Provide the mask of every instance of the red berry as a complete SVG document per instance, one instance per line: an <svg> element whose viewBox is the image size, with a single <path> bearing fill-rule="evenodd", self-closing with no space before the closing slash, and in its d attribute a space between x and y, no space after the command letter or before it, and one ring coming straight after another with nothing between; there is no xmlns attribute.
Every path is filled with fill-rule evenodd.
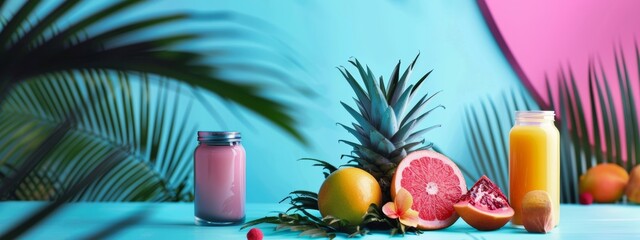
<svg viewBox="0 0 640 240"><path fill-rule="evenodd" d="M247 240L262 240L263 238L263 233L260 229L256 228L251 228L247 234Z"/></svg>
<svg viewBox="0 0 640 240"><path fill-rule="evenodd" d="M580 193L579 199L579 203L585 205L589 205L593 203L593 195L590 193L586 192L581 194Z"/></svg>

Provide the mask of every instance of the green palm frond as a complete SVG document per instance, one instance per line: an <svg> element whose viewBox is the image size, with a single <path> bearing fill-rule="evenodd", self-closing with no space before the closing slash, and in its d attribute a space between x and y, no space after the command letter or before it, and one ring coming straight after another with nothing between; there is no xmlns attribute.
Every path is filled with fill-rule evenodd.
<svg viewBox="0 0 640 240"><path fill-rule="evenodd" d="M622 50L614 50L617 81L619 86L617 93L610 86L601 61L597 68L594 62L590 60L588 77L589 90L587 98L583 97L577 87L577 83L570 67L566 75L562 70L559 74L559 81L558 94L554 96L549 92L552 105L560 113L559 127L562 139L563 148L561 152L563 159L570 159L562 169L563 177L563 202L577 202L579 177L590 168L598 164L608 162L617 164L623 167L628 171L635 165L640 157L640 134L638 118L635 106L638 94L632 90L629 73L629 68ZM616 93L619 94L619 100L622 104L622 109L618 108L615 103ZM635 52L637 64L640 64L640 55L636 44ZM623 117L621 125L617 116L620 112ZM589 127L586 122L586 118L591 118L592 123ZM591 109L591 116L586 113L585 108ZM626 152L622 148L622 143L626 143ZM620 127L624 129L623 134L620 134ZM638 76L640 76L640 67L638 67ZM591 132L592 138L588 137Z"/></svg>
<svg viewBox="0 0 640 240"><path fill-rule="evenodd" d="M84 177L64 191L62 194L58 195L56 199L27 218L19 221L16 225L6 232L0 235L0 239L15 239L26 232L33 227L44 220L48 216L52 214L73 197L100 178L114 166L123 155L122 149L116 149L103 157L105 158L98 160L99 164L88 172ZM103 235L109 235L106 231Z"/></svg>
<svg viewBox="0 0 640 240"><path fill-rule="evenodd" d="M574 203L578 201L580 176L590 168L601 163L615 163L623 167L628 171L637 164L640 157L640 127L636 107L638 94L632 89L629 72L630 68L622 51L617 49L614 53L617 79L619 87L617 92L609 86L607 75L601 62L596 66L593 60L588 63L588 94L584 95L579 90L571 68L561 69L558 74L558 91L554 94L547 78L547 95L550 101L550 105L556 112L556 125L559 130L561 139L561 202ZM504 189L508 189L503 179L508 177L506 167L500 163L508 163L508 145L502 138L508 136L508 130L513 124L515 110L532 110L531 105L526 105L528 101L523 101L525 93L512 91L511 98L503 96L501 101L482 101L479 111L477 106L468 106L465 123L469 149L472 155L475 168L484 174L496 174L497 184ZM640 53L636 43L635 54L639 78L640 76ZM615 103L616 93L619 93L619 100L622 104L622 109L618 108ZM510 122L503 122L504 117L500 113L508 112ZM624 118L620 123L617 116L620 112ZM501 109L496 107L502 102L507 106ZM591 119L592 125L587 125L587 119ZM626 142L626 152L621 148ZM587 114L586 109L591 109L591 115Z"/></svg>
<svg viewBox="0 0 640 240"><path fill-rule="evenodd" d="M82 2L77 0L58 2L42 14L42 1L20 1L15 11L6 8L6 1L0 1L0 113L0 199L54 199L50 204L5 232L0 238L16 238L44 219L66 202L72 200L134 200L191 200L188 151L189 131L195 129L187 122L188 109L177 110L178 101L166 102L168 96L183 94L167 90L179 85L163 78L185 82L178 89L192 94L215 118L217 109L208 104L206 94L211 93L227 101L244 107L271 122L304 143L287 106L266 96L262 87L247 82L239 83L218 73L227 69L239 69L286 82L293 78L285 72L269 66L259 66L252 62L223 64L232 50L224 46L205 51L198 49L185 50L182 46L204 39L222 41L242 37L237 31L225 29L202 33L192 32L148 35L149 30L176 26L202 17L191 14L166 14L116 24L112 21L144 0L119 1L96 11L84 12L74 19ZM242 25L241 14L225 12L208 13L205 20ZM283 60L301 67L289 54L293 52L285 46L268 55L270 61ZM107 237L137 217L133 217L108 227L92 236ZM307 88L291 85L294 91L308 93ZM244 52L261 52L258 48L245 46ZM128 78L142 76L140 82L132 83ZM259 22L253 19L247 27ZM259 29L268 29L262 24Z"/></svg>
<svg viewBox="0 0 640 240"><path fill-rule="evenodd" d="M57 192L62 192L98 165L100 160L114 149L124 148L127 153L101 180L90 186L71 200L132 201L178 201L191 199L191 163L190 159L192 136L197 128L188 119L192 100L180 92L187 88L164 80L155 85L144 74L139 81L130 80L126 74L116 74L105 71L84 71L79 73L71 72L25 82L15 87L0 109L0 128L4 130L0 134L0 148L6 151L0 159L0 165L13 166L19 165L24 158L39 145L52 129L63 121L72 109L84 109L64 137L23 182L16 190L15 197L24 200L53 199ZM179 108L182 101L187 101L184 109ZM5 168L6 175L10 175L11 168ZM37 189L48 189L45 193ZM170 104L166 99L174 99Z"/></svg>
<svg viewBox="0 0 640 240"><path fill-rule="evenodd" d="M538 107L531 103L532 100L520 89L502 93L499 99L494 100L490 99L480 101L480 106L474 105L470 105L466 107L463 125L465 126L464 133L467 138L467 146L471 155L471 159L477 172L477 176L471 176L471 179L478 179L481 175L486 175L492 179L494 179L496 184L508 195L509 184L508 179L509 156L508 141L509 132L515 121L515 111L528 110L536 110ZM472 172L468 170L463 172Z"/></svg>
<svg viewBox="0 0 640 240"><path fill-rule="evenodd" d="M619 89L621 101L623 106L622 112L624 117L625 137L624 143L626 141L627 148L624 166L628 171L636 165L640 157L640 127L636 110L636 101L635 97L640 93L634 93L631 84L627 63L622 49L619 50L619 55L615 54L616 58L616 67L618 74ZM637 72L639 79L640 77L640 54L636 43L635 45L636 61L638 67Z"/></svg>
<svg viewBox="0 0 640 240"><path fill-rule="evenodd" d="M82 1L72 0L61 2L37 18L36 11L42 5L42 1L26 1L14 12L1 18L5 20L0 26L0 57L0 104L12 88L23 82L35 77L54 74L74 70L109 70L127 73L145 73L164 77L186 83L193 87L196 99L204 105L209 106L204 94L197 89L202 89L246 108L271 122L299 140L305 142L294 126L295 121L289 113L290 109L281 102L265 97L263 88L250 83L241 83L219 76L222 64L211 64L209 60L223 58L226 52L223 47L214 51L182 50L181 46L208 38L212 34L194 32L153 35L145 34L147 30L175 26L196 18L191 15L182 13L151 17L114 25L112 20L145 1L137 0L116 2L70 22L64 20L75 12ZM231 22L236 15L228 14L211 14L208 20L222 22ZM214 32L212 39L227 40L235 36L227 31ZM252 70L255 64L242 62L239 66ZM208 111L215 115L214 108L208 107ZM282 75L268 74L281 79ZM2 11L7 6L0 5ZM210 52L213 54L205 54L201 52Z"/></svg>

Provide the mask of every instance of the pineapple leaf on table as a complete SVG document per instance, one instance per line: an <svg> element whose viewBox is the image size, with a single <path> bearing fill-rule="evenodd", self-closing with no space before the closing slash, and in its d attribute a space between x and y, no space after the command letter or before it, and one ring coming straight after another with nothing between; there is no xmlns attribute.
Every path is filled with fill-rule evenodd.
<svg viewBox="0 0 640 240"><path fill-rule="evenodd" d="M360 84L352 73L344 67L338 68L341 73L356 95L354 99L355 107L343 102L340 102L355 121L350 125L338 123L358 141L339 140L353 148L352 153L342 156L350 158L349 163L343 166L354 166L371 173L378 181L387 200L389 197L389 186L396 168L400 161L410 153L417 150L430 148L432 144L426 144L423 135L430 130L442 126L438 124L424 128L418 128L431 112L444 106L438 105L425 111L425 106L438 92L431 95L427 94L422 95L416 103L411 106L411 101L418 93L419 88L433 71L429 71L412 84L409 80L419 56L418 54L400 76L401 61L397 63L386 83L382 76L376 77L371 69L355 58L348 61L356 68L360 78Z"/></svg>
<svg viewBox="0 0 640 240"><path fill-rule="evenodd" d="M412 232L418 234L422 232L415 228L403 228L397 219L391 219L384 215L378 206L374 204L370 205L367 212L363 217L363 222L359 225L355 226L349 225L347 221L331 216L320 217L317 213L318 209L318 194L312 191L298 190L292 192L286 197L279 202L282 203L288 201L291 207L275 216L269 216L246 222L240 229L243 229L262 224L276 224L275 231L287 230L295 232L300 232L300 236L322 237L335 238L337 233L346 234L350 237L367 235L370 229L379 230L390 230L390 234Z"/></svg>

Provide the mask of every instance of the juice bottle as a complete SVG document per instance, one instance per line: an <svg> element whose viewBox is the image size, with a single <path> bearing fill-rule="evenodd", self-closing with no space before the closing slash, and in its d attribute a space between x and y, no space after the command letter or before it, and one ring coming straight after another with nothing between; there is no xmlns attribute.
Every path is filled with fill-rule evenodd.
<svg viewBox="0 0 640 240"><path fill-rule="evenodd" d="M552 201L554 218L554 227L559 223L560 185L559 133L554 124L554 111L517 111L515 124L510 133L509 192L510 203L515 212L512 222L515 225L522 225L522 200L525 194L534 190L542 190L548 193Z"/></svg>

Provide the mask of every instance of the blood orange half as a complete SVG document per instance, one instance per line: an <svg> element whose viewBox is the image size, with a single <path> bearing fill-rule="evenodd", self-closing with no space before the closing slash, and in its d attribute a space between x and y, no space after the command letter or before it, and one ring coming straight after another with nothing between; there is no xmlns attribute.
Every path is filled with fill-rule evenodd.
<svg viewBox="0 0 640 240"><path fill-rule="evenodd" d="M424 150L413 152L403 159L398 166L392 181L391 192L393 197L401 187L405 189L413 196L413 202L412 209L419 211L419 219L418 228L424 230L432 230L445 228L453 224L459 217L455 211L453 206L467 190L464 178L458 166L445 156L434 151Z"/></svg>

